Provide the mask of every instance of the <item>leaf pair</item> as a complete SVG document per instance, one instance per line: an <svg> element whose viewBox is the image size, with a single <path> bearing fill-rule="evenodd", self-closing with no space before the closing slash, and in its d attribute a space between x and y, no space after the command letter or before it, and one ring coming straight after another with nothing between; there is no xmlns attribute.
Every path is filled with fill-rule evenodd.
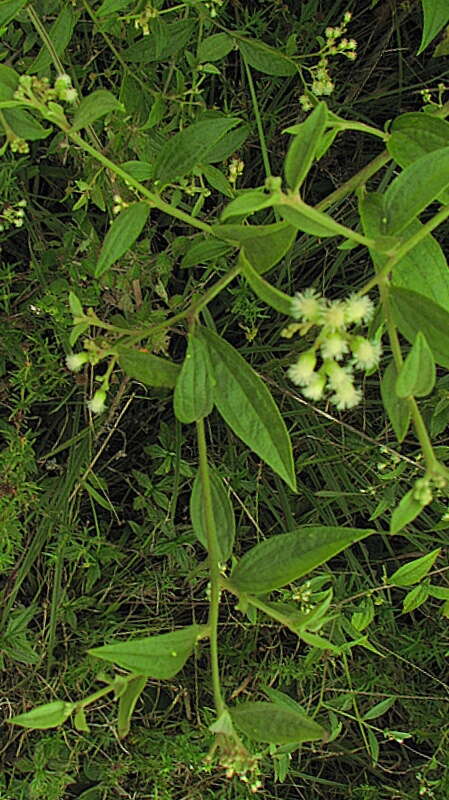
<svg viewBox="0 0 449 800"><path fill-rule="evenodd" d="M211 412L214 404L225 421L237 436L241 439L285 480L292 490L296 491L296 482L291 444L285 424L268 389L255 372L232 346L215 333L200 326L189 338L188 350L176 385L174 401L176 413L181 422L192 422Z"/></svg>

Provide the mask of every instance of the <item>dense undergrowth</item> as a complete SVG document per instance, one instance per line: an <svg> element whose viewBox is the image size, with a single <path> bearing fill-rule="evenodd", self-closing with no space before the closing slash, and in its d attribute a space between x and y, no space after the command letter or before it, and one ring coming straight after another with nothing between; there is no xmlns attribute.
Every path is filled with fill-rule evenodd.
<svg viewBox="0 0 449 800"><path fill-rule="evenodd" d="M158 320L212 284L230 265L226 247L203 263L190 259L193 229L154 208L138 242L109 270L95 278L95 265L117 199L133 199L128 186L62 135L34 133L27 153L4 147L0 168L1 370L0 578L3 602L0 632L2 719L58 697L69 700L86 695L98 676L98 661L85 654L89 648L132 634L148 635L207 620L207 574L189 514L190 489L197 465L196 441L190 428L175 420L170 390L149 388L114 370L105 414L92 417L86 403L95 389L93 369L72 373L64 366L72 324L69 290L102 318L118 326ZM338 655L309 646L262 615L252 625L226 594L219 619L223 690L234 698L263 697L267 689L283 691L307 709L318 704L332 725L331 741L265 757L261 764L263 798L347 798L374 800L448 797L449 759L447 712L447 618L435 596L407 614L401 607L406 591L389 585L387 578L406 561L449 544L447 501L438 498L396 538L387 537L389 513L422 471L419 449L411 432L399 446L383 409L376 371L364 379L362 405L345 412L304 400L285 376L293 347L279 335L285 320L259 300L242 278L237 278L211 303L215 325L261 375L277 401L292 439L298 485L296 495L228 430L215 411L206 421L210 457L229 490L237 521L237 556L264 538L300 524L374 526L381 535L351 547L297 586L296 598L304 609L331 586L339 622L326 633L337 644L358 633L366 639ZM1 19L0 64L53 81L60 62L81 95L104 87L124 105L123 114L111 114L88 128L88 140L113 162L153 161L162 143L208 108L241 118L246 130L224 161L167 189L165 200L206 222L230 201L236 188L262 186L267 174L280 175L288 138L280 132L305 119L304 100L312 86L326 27L339 25L346 11L353 12L347 35L358 41L356 61L337 53L328 59L334 90L325 100L334 113L380 128L400 113L420 110L426 88L437 103L449 81L447 57L432 58L432 47L417 56L421 33L420 5L412 2L264 1L154 3L170 24L184 24L182 44L170 52L159 17L142 16L145 3L109 3L113 13L101 15L102 3L38 0ZM213 718L207 649L203 646L172 681L150 681L136 707L128 737L120 741L115 734L116 709L102 700L88 714L90 732L65 727L39 732L4 725L1 749L0 800L105 800L116 796L136 800L242 799L253 796L249 787L205 761ZM301 234L269 279L289 294L311 286L334 300L358 289L371 276L364 251L336 249L335 241ZM341 135L307 177L307 202L317 204L382 151L383 142L350 130ZM245 65L237 50L198 58L207 37L226 29L305 58L303 76L275 76ZM422 404L442 460L447 456L448 383L441 370L435 392ZM176 325L154 343L154 352L182 362L186 332ZM40 25L59 43L53 24L64 12L68 41L51 53L40 36ZM160 34L161 53L145 58L145 24ZM358 218L351 198L338 205L338 221L352 228ZM442 557L431 575L442 589L449 587ZM447 251L449 230L446 223L438 228L437 239ZM269 209L256 212L255 223L273 222ZM378 188L389 179L388 169L370 188Z"/></svg>

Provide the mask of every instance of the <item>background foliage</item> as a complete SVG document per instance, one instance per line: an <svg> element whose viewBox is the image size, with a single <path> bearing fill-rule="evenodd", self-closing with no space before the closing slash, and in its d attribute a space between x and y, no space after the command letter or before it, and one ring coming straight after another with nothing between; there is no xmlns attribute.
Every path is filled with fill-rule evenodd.
<svg viewBox="0 0 449 800"><path fill-rule="evenodd" d="M226 242L207 247L189 226L153 210L135 246L114 263L98 257L117 199L132 201L132 191L85 153L28 119L29 152L4 150L0 166L1 382L2 421L0 578L4 600L0 636L4 717L56 697L73 700L97 678L98 664L85 651L115 636L145 635L205 620L207 577L196 565L201 553L189 516L189 493L197 462L194 436L174 418L170 392L115 374L107 413L98 420L90 416L85 404L94 387L89 368L75 376L64 367L72 326L69 291L111 323L122 326L160 319L226 272L231 250ZM421 109L423 89L442 97L448 69L444 52L432 58L433 44L418 55L423 29L419 4L262 1L207 3L214 17L198 15L197 2L153 2L160 15L147 17L144 3L42 0L31 4L16 1L0 3L0 62L22 73L54 78L53 55L82 94L109 89L123 106L90 127L89 135L115 163L146 162L165 183L164 163L158 156L167 138L208 115L216 122L222 112L239 119L226 150L206 153L204 167L168 186L166 201L206 221L234 197L233 157L245 162L237 187L262 186L268 169L280 175L287 144L281 131L305 119L299 99L306 89L289 67L288 55L304 55L304 80L311 86L326 26L339 24L346 10L354 12L349 32L358 42L356 62L338 56L329 63L335 90L326 100L333 112L380 128L397 114ZM408 588L392 587L387 580L403 563L448 544L447 507L438 499L392 543L386 536L361 542L297 587L296 598L305 609L332 586L340 628L332 630L333 642L367 634L366 642L339 656L304 645L261 614L253 627L228 599L221 621L225 689L239 698L281 690L306 709L320 702L333 724L330 744L313 743L263 762L264 797L446 798L449 788L446 699L447 620L440 606L448 578L440 560L432 573L442 595L401 606ZM418 451L412 435L399 448L383 411L376 374L366 378L363 406L343 415L315 407L298 396L285 376L292 345L279 337L282 316L263 305L239 278L215 299L212 312L220 330L264 379L275 396L293 440L299 493L294 495L213 416L208 429L214 466L228 488L237 516L237 547L242 553L262 539L299 523L388 528L389 512L420 472ZM6 800L37 798L98 800L118 795L137 800L253 796L237 779L228 780L204 760L206 730L212 719L207 657L202 650L172 682L151 681L139 701L128 738L121 742L114 735L115 709L100 703L91 714L89 734L65 728L39 733L4 727L0 796ZM313 285L331 298L343 297L370 277L359 250L337 250L333 242L302 235L269 279L288 293ZM339 138L306 179L309 203L317 203L381 151L382 143L352 131ZM441 371L434 394L423 404L442 459L447 455L448 383ZM154 343L154 352L181 362L186 347L182 330L171 330ZM356 215L351 199L341 207L338 221L353 228ZM226 30L254 42L236 50ZM266 73L266 51L256 41L280 53ZM48 32L54 53L43 44L38 23ZM439 243L446 248L447 223L437 230ZM261 208L254 220L263 225L266 212Z"/></svg>

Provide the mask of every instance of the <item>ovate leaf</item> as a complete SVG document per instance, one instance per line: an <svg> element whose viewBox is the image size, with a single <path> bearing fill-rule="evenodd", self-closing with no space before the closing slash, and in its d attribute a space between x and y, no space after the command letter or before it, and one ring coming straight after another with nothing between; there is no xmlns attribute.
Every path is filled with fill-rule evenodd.
<svg viewBox="0 0 449 800"><path fill-rule="evenodd" d="M373 706L363 715L362 719L367 720L376 719L384 714L393 706L396 701L396 697L393 696L381 701Z"/></svg>
<svg viewBox="0 0 449 800"><path fill-rule="evenodd" d="M429 590L426 584L419 584L407 593L403 601L403 613L409 613L422 605L428 598L429 594Z"/></svg>
<svg viewBox="0 0 449 800"><path fill-rule="evenodd" d="M287 483L292 490L296 492L296 480L290 439L283 419L270 393L264 383L236 350L219 336L208 329L202 328L199 332L208 345L216 380L215 403L219 412L229 427Z"/></svg>
<svg viewBox="0 0 449 800"><path fill-rule="evenodd" d="M390 523L390 534L396 534L408 524L414 520L421 512L426 505L414 497L414 489L410 489L403 497L398 505L393 511Z"/></svg>
<svg viewBox="0 0 449 800"><path fill-rule="evenodd" d="M200 63L220 61L223 58L233 49L234 45L233 39L227 33L218 33L207 37L202 40L199 46L197 56Z"/></svg>
<svg viewBox="0 0 449 800"><path fill-rule="evenodd" d="M295 136L288 150L284 166L285 178L290 189L294 192L298 192L313 162L317 148L326 125L327 113L327 108L325 102L320 102L315 108L304 123L302 123L299 131Z"/></svg>
<svg viewBox="0 0 449 800"><path fill-rule="evenodd" d="M410 586L419 582L428 574L440 553L442 548L437 548L429 553L402 566L391 575L389 579L389 583L398 586Z"/></svg>
<svg viewBox="0 0 449 800"><path fill-rule="evenodd" d="M174 395L174 409L177 419L184 423L192 423L205 417L212 412L214 404L213 391L214 393L215 380L210 360L208 348L204 340L195 334L188 334L188 345L184 361L177 379Z"/></svg>
<svg viewBox="0 0 449 800"><path fill-rule="evenodd" d="M231 582L240 593L260 594L280 588L298 579L322 564L352 544L374 533L374 530L325 526L304 526L291 532L274 536L256 545L241 558L231 575Z"/></svg>
<svg viewBox="0 0 449 800"><path fill-rule="evenodd" d="M416 292L392 286L390 294L394 320L401 333L409 342L413 343L419 331L423 333L437 363L449 369L449 312L426 297Z"/></svg>
<svg viewBox="0 0 449 800"><path fill-rule="evenodd" d="M223 138L226 133L238 124L239 118L230 118L219 117L211 119L203 120L193 124L171 137L163 146L159 153L154 170L154 178L162 184L166 184L182 177L188 173L196 166L207 159L208 152Z"/></svg>
<svg viewBox="0 0 449 800"><path fill-rule="evenodd" d="M130 348L119 347L118 352L119 356L118 359L121 367L127 375L137 380L146 385L157 387L161 387L174 388L179 374L180 368L177 364L149 353Z"/></svg>
<svg viewBox="0 0 449 800"><path fill-rule="evenodd" d="M263 274L280 261L291 248L295 240L297 233L294 227L285 222L281 222L268 225L239 225L235 224L215 225L212 229L215 235L226 240L233 241L237 244L244 247L245 254L251 265L259 274Z"/></svg>
<svg viewBox="0 0 449 800"><path fill-rule="evenodd" d="M395 265L392 272L392 284L396 286L414 291L426 296L449 311L449 268L445 256L441 247L431 234L428 234ZM383 196L379 193L366 193L361 199L359 208L365 234L371 238L378 239L382 232ZM404 242L420 231L423 227L421 222L415 218L403 231L401 237ZM378 271L386 264L388 257L372 249L370 253ZM423 264L427 265L423 271Z"/></svg>
<svg viewBox="0 0 449 800"><path fill-rule="evenodd" d="M314 236L322 238L340 235L345 235L341 226L325 213L302 202L301 207L297 201L293 204L276 204L275 207L286 221L299 230Z"/></svg>
<svg viewBox="0 0 449 800"><path fill-rule="evenodd" d="M119 102L111 92L103 89L98 89L82 99L76 111L72 121L71 132L75 132L89 125L98 119L113 111L125 111L123 104Z"/></svg>
<svg viewBox="0 0 449 800"><path fill-rule="evenodd" d="M120 213L113 222L107 234L103 243L95 270L95 276L99 277L130 249L142 231L148 218L150 207L146 202L139 202L131 205Z"/></svg>
<svg viewBox="0 0 449 800"><path fill-rule="evenodd" d="M30 711L16 716L7 721L11 724L16 724L29 729L47 729L59 726L69 717L75 708L77 704L61 701L55 701L50 703L38 706Z"/></svg>
<svg viewBox="0 0 449 800"><path fill-rule="evenodd" d="M266 74L276 76L288 76L296 74L296 67L293 61L279 51L259 41L246 39L238 42L239 50L246 61L254 68Z"/></svg>
<svg viewBox="0 0 449 800"><path fill-rule="evenodd" d="M246 735L253 740L277 744L298 743L323 739L326 735L325 729L308 716L292 709L288 709L274 703L260 701L262 702L246 702L229 709L234 724Z"/></svg>
<svg viewBox="0 0 449 800"><path fill-rule="evenodd" d="M424 20L421 43L417 54L422 53L425 49L449 21L449 8L446 0L421 0L424 16Z"/></svg>
<svg viewBox="0 0 449 800"><path fill-rule="evenodd" d="M126 61L142 65L147 63L167 60L180 50L182 50L190 40L196 24L194 20L190 19L185 19L164 25L164 36L160 35L162 29L160 23L158 30L150 31L149 35L143 37L121 53Z"/></svg>
<svg viewBox="0 0 449 800"><path fill-rule="evenodd" d="M243 250L240 254L238 263L241 267L241 270L248 283L257 296L264 302L286 316L290 316L292 307L292 298L273 286L261 277L259 273L255 271L246 257Z"/></svg>
<svg viewBox="0 0 449 800"><path fill-rule="evenodd" d="M235 517L228 493L219 474L209 466L209 471L213 513L220 557L220 562L225 563L230 557L233 550L235 535ZM190 501L190 514L194 531L198 539L207 551L207 531L205 517L205 504L200 473L199 470L194 481Z"/></svg>
<svg viewBox="0 0 449 800"><path fill-rule="evenodd" d="M389 418L398 442L402 442L409 428L411 417L411 412L408 401L397 396L396 389L397 371L393 359L388 365L383 375L381 382L381 391L382 401Z"/></svg>
<svg viewBox="0 0 449 800"><path fill-rule="evenodd" d="M275 199L274 195L267 192L263 189L251 189L243 191L225 207L221 215L221 219L224 222L232 217L247 216L261 209L272 207L275 203Z"/></svg>
<svg viewBox="0 0 449 800"><path fill-rule="evenodd" d="M232 246L223 242L212 239L202 239L194 241L185 254L180 265L184 268L194 267L214 261L231 252L232 252Z"/></svg>
<svg viewBox="0 0 449 800"><path fill-rule="evenodd" d="M93 656L117 665L140 675L160 679L170 678L179 672L191 654L197 641L205 632L205 626L192 625L175 632L138 639L107 645L89 650L88 653Z"/></svg>
<svg viewBox="0 0 449 800"><path fill-rule="evenodd" d="M436 373L435 364L432 353L422 332L419 330L412 348L408 354L396 380L396 394L401 398L405 398L411 396L421 397L430 394L434 387L436 378Z"/></svg>
<svg viewBox="0 0 449 800"><path fill-rule="evenodd" d="M401 172L399 176L394 179L387 189L384 196L384 232L388 235L398 234L419 214L449 186L449 145L422 156Z"/></svg>
<svg viewBox="0 0 449 800"><path fill-rule="evenodd" d="M130 726L130 720L134 711L137 702L147 682L147 677L138 675L129 680L125 690L120 696L119 700L118 711L117 732L120 739L125 738L129 732Z"/></svg>

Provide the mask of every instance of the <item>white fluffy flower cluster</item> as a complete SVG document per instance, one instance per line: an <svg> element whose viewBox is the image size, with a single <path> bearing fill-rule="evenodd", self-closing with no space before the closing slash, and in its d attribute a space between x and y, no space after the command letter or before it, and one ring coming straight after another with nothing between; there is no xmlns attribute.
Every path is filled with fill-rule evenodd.
<svg viewBox="0 0 449 800"><path fill-rule="evenodd" d="M327 392L331 392L330 401L340 410L352 408L360 403L362 395L361 390L354 385L354 370L370 371L378 365L381 354L381 345L379 341L370 340L354 332L355 328L369 322L374 312L374 305L368 296L351 295L344 301L328 301L317 293L314 289L307 289L292 299L291 310L292 316L299 322L289 325L283 332L284 337L289 338L298 331L302 336L315 326L321 328L312 347L301 355L288 371L289 378L297 385L301 387L302 394L309 399L316 401L323 399ZM322 364L317 368L317 363L320 358ZM336 363L342 362L346 358L346 364Z"/></svg>

